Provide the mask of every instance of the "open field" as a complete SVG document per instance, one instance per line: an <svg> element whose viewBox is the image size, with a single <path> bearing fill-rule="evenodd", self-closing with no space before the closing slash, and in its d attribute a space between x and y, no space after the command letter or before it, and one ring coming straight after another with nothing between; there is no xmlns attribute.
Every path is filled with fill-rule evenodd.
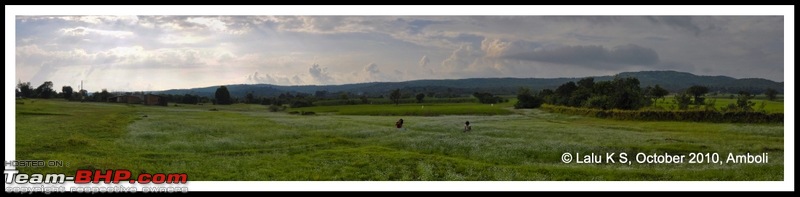
<svg viewBox="0 0 800 197"><path fill-rule="evenodd" d="M764 102L764 110L768 113L784 113L784 104L782 100L775 101L771 101L764 99L755 99L750 100L756 104L752 107L758 111L760 105ZM658 99L655 104L656 107L660 107L668 110L673 109L677 109L677 105L675 104L672 96L668 96L663 99ZM719 110L729 104L735 104L737 101L737 99L723 98L717 97L719 98L706 98L715 100L715 109ZM694 105L690 105L690 107L694 107Z"/></svg>
<svg viewBox="0 0 800 197"><path fill-rule="evenodd" d="M69 165L62 168L20 168L21 173L56 172L74 174L76 169L129 169L135 173L188 173L190 181L231 180L255 181L282 180L783 180L783 138L784 126L779 124L719 124L711 123L622 121L547 113L539 110L514 110L509 108L511 103L493 106L467 103L426 105L425 109L435 111L437 116L366 116L345 114L372 114L388 111L408 112L422 107L416 104L331 106L292 109L318 112L313 116L290 115L285 112L268 112L266 106L237 104L229 106L197 105L170 105L166 107L101 103L83 103L58 100L26 100L16 103L16 160L63 160ZM722 161L728 153L769 153L769 164L591 164L561 163L561 155L565 153L597 154L627 152L632 161L636 152L686 154L694 152L719 153ZM394 121L404 118L406 130L393 129ZM466 120L472 122L473 130L467 133L459 131ZM487 115L450 115L449 114L483 113ZM414 115L429 115L424 113L410 113Z"/></svg>
<svg viewBox="0 0 800 197"><path fill-rule="evenodd" d="M383 116L390 115L419 116L459 115L507 115L512 113L509 108L513 106L513 102L509 102L492 105L488 104L464 103L439 103L431 104L423 103L392 105L394 104L378 105L350 105L328 106L321 106L287 109L290 111L312 111L318 113L333 113L339 115L379 115Z"/></svg>

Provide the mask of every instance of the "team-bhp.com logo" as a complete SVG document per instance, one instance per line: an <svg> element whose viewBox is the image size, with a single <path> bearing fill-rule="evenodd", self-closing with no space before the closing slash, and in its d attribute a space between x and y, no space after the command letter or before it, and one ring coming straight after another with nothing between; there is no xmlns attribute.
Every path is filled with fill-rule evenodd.
<svg viewBox="0 0 800 197"><path fill-rule="evenodd" d="M114 170L77 170L76 175L74 176L67 176L63 173L59 174L19 174L17 170L10 170L6 169L4 172L5 176L5 180L7 184L55 184L64 183L67 181L71 181L77 184L98 183L112 183L116 184L123 182L146 184L150 183L157 184L183 184L188 181L188 177L186 173L170 173L172 174L159 173L153 174L143 173L131 178L132 174L129 170L122 169Z"/></svg>

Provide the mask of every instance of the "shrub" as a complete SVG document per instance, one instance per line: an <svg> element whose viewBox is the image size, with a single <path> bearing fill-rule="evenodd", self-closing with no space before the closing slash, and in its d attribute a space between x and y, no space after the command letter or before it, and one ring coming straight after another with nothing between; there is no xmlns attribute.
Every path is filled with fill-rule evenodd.
<svg viewBox="0 0 800 197"><path fill-rule="evenodd" d="M545 101L541 97L537 95L537 96L532 95L529 89L525 88L520 88L520 90L517 96L518 100L516 104L514 106L515 109L526 108L539 108L544 102Z"/></svg>
<svg viewBox="0 0 800 197"><path fill-rule="evenodd" d="M283 111L285 110L285 107L283 106L273 104L269 106L268 109L270 112L274 112Z"/></svg>

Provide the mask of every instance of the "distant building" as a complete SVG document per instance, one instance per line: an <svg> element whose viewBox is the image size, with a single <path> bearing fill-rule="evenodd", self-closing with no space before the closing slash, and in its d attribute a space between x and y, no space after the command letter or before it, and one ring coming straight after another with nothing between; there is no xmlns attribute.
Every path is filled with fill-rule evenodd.
<svg viewBox="0 0 800 197"><path fill-rule="evenodd" d="M157 95L149 94L145 95L144 96L144 105L154 105L167 106L167 101L165 97Z"/></svg>

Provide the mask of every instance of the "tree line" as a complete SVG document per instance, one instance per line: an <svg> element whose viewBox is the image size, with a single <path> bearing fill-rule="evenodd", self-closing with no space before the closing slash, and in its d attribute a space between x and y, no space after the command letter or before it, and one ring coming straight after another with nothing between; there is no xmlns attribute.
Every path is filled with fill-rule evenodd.
<svg viewBox="0 0 800 197"><path fill-rule="evenodd" d="M653 105L660 99L664 99L670 92L658 85L641 88L639 80L633 77L615 77L609 81L594 82L594 78L589 77L581 79L576 82L571 81L558 86L555 90L544 89L536 93L527 88L520 88L517 92L517 101L514 108L537 108L544 104L562 106L591 108L605 110L611 109L634 110ZM365 94L357 95L348 92L330 93L326 91L318 91L313 94L286 92L274 97L257 97L253 92L249 92L242 98L232 97L226 86L220 86L216 90L213 98L189 94L180 95L158 94L169 102L187 104L196 104L210 102L217 105L226 105L237 103L258 104L279 106L288 105L293 108L313 106L314 101L327 100L338 100L343 104L369 104L371 99L384 99L383 94L376 97L369 97ZM105 89L90 94L85 90L76 91L70 86L63 86L60 92L55 92L52 81L47 81L35 88L28 82L18 82L16 92L17 97L30 98L43 98L47 99L60 97L68 100L105 102L114 95ZM676 92L672 99L673 104L680 110L689 109L693 104L697 108L714 109L715 99L706 100L705 95L709 93L709 87L695 85L683 91ZM755 95L741 90L736 98L738 101L720 109L730 111L754 111L755 103L751 101ZM424 103L426 98L438 94L434 92L424 93L404 93L399 89L392 89L387 96L392 103L399 105L402 99L415 98L417 103ZM508 99L485 92L475 92L471 95L480 103L491 104L495 103L508 102ZM768 89L764 93L768 100L777 100L778 90Z"/></svg>
<svg viewBox="0 0 800 197"><path fill-rule="evenodd" d="M670 92L658 85L641 88L638 79L633 77L615 77L609 81L595 82L592 77L580 79L577 83L570 81L559 86L555 90L544 89L537 93L525 88L521 88L518 93L515 108L537 108L544 104L573 107L580 107L607 110L611 109L634 110L653 105L660 99L664 99ZM673 98L673 103L681 110L689 109L691 104L705 109L714 110L715 100L706 100L705 95L709 93L709 88L704 86L696 85L676 93ZM755 104L751 101L755 96L748 92L740 91L736 102L721 109L727 111L752 111ZM764 93L769 100L777 99L778 90L769 89Z"/></svg>

